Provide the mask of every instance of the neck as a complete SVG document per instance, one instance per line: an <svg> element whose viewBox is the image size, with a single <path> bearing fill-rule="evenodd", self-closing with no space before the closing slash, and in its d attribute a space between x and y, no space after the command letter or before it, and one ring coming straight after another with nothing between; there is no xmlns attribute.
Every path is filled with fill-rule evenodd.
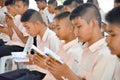
<svg viewBox="0 0 120 80"><path fill-rule="evenodd" d="M43 23L42 25L38 26L42 28L39 28L39 36L42 38L47 28Z"/></svg>
<svg viewBox="0 0 120 80"><path fill-rule="evenodd" d="M75 35L74 34L70 34L70 37L69 35L65 41L67 43L75 39Z"/></svg>
<svg viewBox="0 0 120 80"><path fill-rule="evenodd" d="M89 46L101 39L103 38L102 34L100 30L96 31L94 31L93 34L92 38L88 41Z"/></svg>

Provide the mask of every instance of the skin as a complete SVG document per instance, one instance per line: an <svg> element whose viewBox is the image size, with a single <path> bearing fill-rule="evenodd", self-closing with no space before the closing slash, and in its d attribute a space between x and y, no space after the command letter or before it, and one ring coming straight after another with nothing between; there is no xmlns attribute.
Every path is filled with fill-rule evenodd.
<svg viewBox="0 0 120 80"><path fill-rule="evenodd" d="M18 14L22 15L28 8L28 6L25 6L22 1L19 1L19 0L15 2L15 6L17 7L15 7L18 13Z"/></svg>
<svg viewBox="0 0 120 80"><path fill-rule="evenodd" d="M120 56L120 51L119 47L120 43L120 26L115 24L109 24L108 27L108 34L109 34L106 40L108 44L108 46L110 49L112 54L114 54L118 56L119 58Z"/></svg>
<svg viewBox="0 0 120 80"><path fill-rule="evenodd" d="M74 19L73 18L72 22L74 26L75 31L74 29L74 31L79 40L79 41L86 42L90 45L89 46L91 45L102 38L103 37L98 25L98 21L97 21L93 18L88 24L86 20L80 17L78 17ZM57 80L62 80L61 76L63 76L69 79L70 80L84 80L86 79L82 79L74 74L69 68L69 67L65 64L60 65L60 64L54 61L50 60L47 62L48 68L48 70L55 76Z"/></svg>
<svg viewBox="0 0 120 80"><path fill-rule="evenodd" d="M53 5L49 4L48 7L48 11L52 14L56 13L55 12L55 7Z"/></svg>
<svg viewBox="0 0 120 80"><path fill-rule="evenodd" d="M71 24L68 18L65 18L60 20L56 19L54 22L54 30L57 36L60 40L65 40L66 42L66 43L71 41L71 40L75 39L75 34L74 36L73 30L74 30L72 25L69 24ZM67 36L70 35L72 36Z"/></svg>
<svg viewBox="0 0 120 80"><path fill-rule="evenodd" d="M44 10L46 7L47 6L45 2L43 0L42 2L38 1L36 3L39 9L40 10Z"/></svg>

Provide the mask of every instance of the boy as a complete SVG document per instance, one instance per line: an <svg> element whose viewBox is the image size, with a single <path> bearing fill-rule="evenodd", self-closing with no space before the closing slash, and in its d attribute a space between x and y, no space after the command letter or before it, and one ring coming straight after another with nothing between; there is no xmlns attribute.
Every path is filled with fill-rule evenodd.
<svg viewBox="0 0 120 80"><path fill-rule="evenodd" d="M15 8L15 1L13 0L6 0L5 3L6 8L8 9L8 13L11 15L12 19L7 16L6 17L7 26L9 27L0 27L0 31L7 34L7 36L8 34L11 40L8 41L5 45L1 45L0 48L0 57L7 56L7 55L11 55L11 52L14 52L23 51L23 49L28 38L28 36L27 32L26 32L24 27L22 25L20 20L20 16L18 16ZM23 12L22 10L21 12ZM27 1L26 2L27 4Z"/></svg>
<svg viewBox="0 0 120 80"><path fill-rule="evenodd" d="M120 7L117 7L111 10L111 11L107 13L106 18L106 19L108 23L108 34L109 34L107 38L108 47L110 48L112 54L114 54L118 56L119 62L117 64L119 65L116 67L116 71L115 71L113 79L116 80L120 80L120 51L119 47L120 41L120 14L119 16L120 11Z"/></svg>
<svg viewBox="0 0 120 80"><path fill-rule="evenodd" d="M55 31L57 36L58 36L60 40L64 40L65 42L66 43L62 44L56 54L61 57L61 58L70 68L73 72L77 74L77 69L78 71L79 66L78 64L81 57L81 53L82 51L81 47L81 43L78 42L78 38L77 40L76 37L73 31L74 31L74 28L72 24L69 19L70 13L71 12L64 12L62 13L61 13L55 16L54 21L54 26L55 24L54 31ZM41 57L36 55L34 58L34 60L35 64L39 66L40 67L41 67L41 63L39 62L43 62L42 61ZM49 73L47 73L46 78L45 76L44 80L57 80ZM44 63L44 60L43 61Z"/></svg>
<svg viewBox="0 0 120 80"><path fill-rule="evenodd" d="M48 18L49 12L47 6L47 1L45 0L35 0L39 9L39 11L43 19L46 24L47 26L48 24Z"/></svg>
<svg viewBox="0 0 120 80"><path fill-rule="evenodd" d="M60 41L57 37L55 33L48 28L46 26L44 23L44 22L39 12L36 11L32 9L28 9L22 16L21 20L24 26L29 34L34 37L36 36L37 37L36 41L37 39L36 43L37 41L37 47L43 51L44 49L44 47L48 47L49 48L53 51L55 52L57 51L59 47ZM38 66L32 65L34 66L30 66L30 68L32 71L30 71L27 69L26 68L24 72L24 70L19 70L8 73L2 74L2 75L7 77L8 78L12 78L13 76L16 80L17 78L18 80L22 78L24 80L24 79L33 80L40 80L38 79L42 80L42 78L46 75L44 74L41 75L41 73L39 73L42 72L45 73L47 71L42 68L36 67ZM20 71L21 71L21 73L15 74ZM21 76L19 77L14 77L15 76ZM9 75L7 75L5 74L9 74ZM10 74L14 74L12 75L10 75ZM36 71L33 70L38 70ZM27 75L22 75L25 74ZM41 71L39 72L37 72L39 71Z"/></svg>
<svg viewBox="0 0 120 80"><path fill-rule="evenodd" d="M111 80L115 70L116 66L116 64L117 60L115 56L111 55L104 38L103 37L100 30L101 24L101 19L99 11L95 5L88 3L84 3L86 4L81 5L74 10L72 12L70 16L70 20L71 20L75 29L75 33L79 40L79 41L83 42L87 42L83 45L83 51L81 59L79 63L79 71L78 69L79 75L74 74L66 64L62 65L51 60L47 62L48 67L49 65L48 69L53 75L58 74L55 76L60 77L64 77L65 79L72 80Z"/></svg>

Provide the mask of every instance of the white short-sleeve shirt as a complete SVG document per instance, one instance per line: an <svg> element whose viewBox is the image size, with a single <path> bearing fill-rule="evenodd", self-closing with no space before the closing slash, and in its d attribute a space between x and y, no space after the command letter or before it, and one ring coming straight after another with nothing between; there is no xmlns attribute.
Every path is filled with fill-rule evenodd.
<svg viewBox="0 0 120 80"><path fill-rule="evenodd" d="M86 79L87 80L112 80L112 79L115 69L117 61L117 60L116 56L114 56L110 54L110 50L108 49L107 44L105 41L105 38L101 39L90 46L85 44L83 48L82 58L81 59L79 67L79 76Z"/></svg>

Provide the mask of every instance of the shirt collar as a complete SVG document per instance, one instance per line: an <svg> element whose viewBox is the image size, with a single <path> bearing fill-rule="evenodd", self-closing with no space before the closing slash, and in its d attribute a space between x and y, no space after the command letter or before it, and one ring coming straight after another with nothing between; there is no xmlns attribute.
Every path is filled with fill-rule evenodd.
<svg viewBox="0 0 120 80"><path fill-rule="evenodd" d="M63 49L66 50L67 50L73 46L74 45L78 43L78 39L75 39L69 42L64 45L63 44Z"/></svg>
<svg viewBox="0 0 120 80"><path fill-rule="evenodd" d="M99 40L90 46L89 48L91 52L95 52L97 50L102 46L100 45L106 44L105 38L103 38Z"/></svg>
<svg viewBox="0 0 120 80"><path fill-rule="evenodd" d="M99 40L90 46L88 47L88 44L89 43L84 43L86 44L82 47L85 48L86 48L87 46L91 52L94 52L100 48L102 48L100 47L104 44L107 44L105 40L107 38L103 38Z"/></svg>

